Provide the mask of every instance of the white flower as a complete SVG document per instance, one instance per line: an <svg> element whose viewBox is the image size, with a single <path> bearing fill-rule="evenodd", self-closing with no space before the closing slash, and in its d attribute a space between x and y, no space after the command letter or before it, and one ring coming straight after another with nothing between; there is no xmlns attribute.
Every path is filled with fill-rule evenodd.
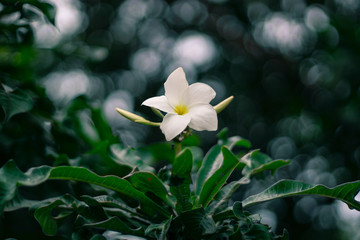
<svg viewBox="0 0 360 240"><path fill-rule="evenodd" d="M209 85L202 83L196 83L189 85L186 79L185 74L182 68L178 68L170 74L164 85L165 89L165 95L147 99L141 104L143 105L156 108L167 113L163 119L162 123L160 125L161 130L165 136L167 141L171 140L181 133L188 126L193 129L199 131L205 130L212 131L217 130L218 121L216 112L213 107L209 104L216 94L214 90Z"/></svg>

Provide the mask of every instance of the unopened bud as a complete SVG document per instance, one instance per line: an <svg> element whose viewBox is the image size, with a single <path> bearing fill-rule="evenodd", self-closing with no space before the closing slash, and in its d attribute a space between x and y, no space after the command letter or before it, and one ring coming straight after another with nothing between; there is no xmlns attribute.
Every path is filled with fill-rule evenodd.
<svg viewBox="0 0 360 240"><path fill-rule="evenodd" d="M219 113L228 106L233 99L235 97L231 96L221 102L215 106L213 107L217 113Z"/></svg>
<svg viewBox="0 0 360 240"><path fill-rule="evenodd" d="M160 123L154 122L152 122L140 116L135 114L119 108L116 108L116 111L126 118L134 122L141 123L146 125L155 126L160 126Z"/></svg>

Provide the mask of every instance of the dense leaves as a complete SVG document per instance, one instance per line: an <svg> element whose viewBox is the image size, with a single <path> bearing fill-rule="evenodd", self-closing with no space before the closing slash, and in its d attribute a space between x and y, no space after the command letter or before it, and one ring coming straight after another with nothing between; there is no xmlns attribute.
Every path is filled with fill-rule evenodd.
<svg viewBox="0 0 360 240"><path fill-rule="evenodd" d="M287 180L278 182L263 192L249 197L242 202L236 202L230 207L228 201L237 188L251 181L251 176L270 170L272 173L289 162L282 160L274 160L256 150L248 153L239 158L225 145L215 145L221 147L221 157L212 155L212 159L221 159L221 165L216 161L203 161L203 168L213 169L213 174L206 179L199 195L193 187L190 176L193 170L193 156L190 149L186 148L175 157L168 185L163 179L151 172L135 171L124 178L113 176L100 176L82 167L63 166L53 167L43 166L29 169L25 174L17 168L14 161L10 161L0 169L0 182L1 208L7 212L26 207L30 208L46 235L51 236L57 235L59 227L64 221L76 221L72 231L76 232L82 229L100 229L143 237L161 239L173 238L182 239L195 239L224 237L235 238L287 239L286 232L281 236L277 236L270 232L268 227L260 223L260 218L245 212L241 208L258 203L278 198L308 194L324 196L340 200L348 204L350 208L360 209L358 202L354 198L360 187L359 182L347 183L330 189L321 185L312 185L300 182ZM33 201L22 198L18 191L18 186L25 186L29 187L38 185L48 180L57 180L78 181L96 185L115 192L108 192L112 197L103 195L95 196L80 196L78 199L69 194L40 201ZM227 184L227 180L237 167L242 169L243 177ZM209 150L205 160L214 153L214 148Z"/></svg>
<svg viewBox="0 0 360 240"><path fill-rule="evenodd" d="M214 208L217 212L235 210L227 210L227 205L217 204L219 198L213 199L222 189L228 178L241 161L226 147L222 145L221 155L222 163L219 167L217 162L211 162L211 168L216 170L205 182L203 188L199 196L193 190L191 176L193 168L193 155L190 149L186 148L175 157L169 181L169 185L152 172L136 171L123 178L112 176L100 176L82 167L63 166L53 167L43 166L29 169L25 174L17 168L14 161L10 161L0 169L0 193L2 197L1 207L8 211L13 211L20 208L29 207L46 235L52 236L58 234L59 225L65 220L71 221L71 216L76 216L73 232L82 229L104 229L144 237L165 239L169 236L178 236L175 238L198 239L204 236L244 236L250 231L260 231L253 228L242 231L242 225L246 218L238 208L238 204L230 209L237 209L236 213L225 214L219 213L215 216L211 216ZM117 193L109 193L114 197L102 196L81 196L77 199L69 194L53 198L49 198L42 201L31 201L23 198L18 192L18 187L23 186L29 187L38 185L48 180L62 180L83 182L102 187ZM216 226L215 221L225 224L229 220L232 227L231 231L222 224L220 228ZM265 226L260 232L271 235ZM221 201L226 202L227 197L219 197ZM215 204L208 208L206 207L214 200ZM255 169L259 169L262 164L257 164ZM202 164L210 164L205 160ZM159 204L159 200L163 200L163 204Z"/></svg>

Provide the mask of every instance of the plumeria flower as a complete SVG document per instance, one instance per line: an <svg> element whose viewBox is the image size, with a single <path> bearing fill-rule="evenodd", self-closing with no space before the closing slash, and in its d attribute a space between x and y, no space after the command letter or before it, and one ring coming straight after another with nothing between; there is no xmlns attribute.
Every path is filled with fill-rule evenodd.
<svg viewBox="0 0 360 240"><path fill-rule="evenodd" d="M152 107L167 113L160 124L160 128L164 135L167 141L170 141L180 134L188 127L198 131L206 130L211 131L216 131L218 126L217 112L209 103L215 97L216 93L209 85L202 83L196 83L189 85L182 67L178 68L170 74L164 85L165 89L165 95L150 98L144 101L141 105Z"/></svg>

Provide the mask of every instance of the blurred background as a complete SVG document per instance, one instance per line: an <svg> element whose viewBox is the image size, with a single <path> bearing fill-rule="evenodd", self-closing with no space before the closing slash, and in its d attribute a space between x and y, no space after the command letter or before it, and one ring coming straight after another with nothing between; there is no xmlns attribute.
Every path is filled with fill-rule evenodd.
<svg viewBox="0 0 360 240"><path fill-rule="evenodd" d="M163 94L163 84L169 74L179 66L184 67L189 83L200 81L209 84L218 94L212 102L213 106L232 94L235 98L228 108L219 115L219 130L227 126L230 136L239 135L251 141L253 148L259 148L275 159L291 159L293 163L270 178L260 179L250 186L243 188L234 196L234 200L259 192L277 180L285 178L296 179L313 184L323 184L331 187L349 181L359 180L360 173L360 0L329 0L321 1L287 0L278 1L272 0L211 0L205 1L183 0L174 1L152 0L128 0L124 1L108 0L50 0L55 7L44 8L48 14L47 20L32 4L22 5L21 13L9 9L11 0L0 3L0 54L1 80L6 85L15 79L17 86L31 86L32 92L38 99L34 104L44 119L52 117L67 127L65 116L74 99L85 98L86 104L100 108L113 133L120 138L122 145L129 147L141 147L147 144L165 141L159 129L133 123L120 116L114 109L119 107L138 114L154 121L160 120L147 108L140 105L145 99ZM260 213L264 222L269 224L274 232L281 233L284 227L289 231L291 239L360 239L360 213L348 209L345 204L320 197L307 196L278 200L252 207L250 211ZM46 125L35 134L31 133L36 129L35 119L18 118L24 129L12 128L0 134L1 165L11 158L22 158L16 148L22 145L22 151L33 156L31 164L23 160L23 168L50 163L47 153ZM205 153L216 141L216 132L199 132L199 145ZM71 142L73 133L58 126L58 137ZM65 146L58 147L70 157L75 156L81 147ZM85 123L91 113L84 111L78 117ZM25 132L29 134L27 139L19 136ZM56 9L55 20L50 17ZM51 24L52 19L56 27Z"/></svg>

